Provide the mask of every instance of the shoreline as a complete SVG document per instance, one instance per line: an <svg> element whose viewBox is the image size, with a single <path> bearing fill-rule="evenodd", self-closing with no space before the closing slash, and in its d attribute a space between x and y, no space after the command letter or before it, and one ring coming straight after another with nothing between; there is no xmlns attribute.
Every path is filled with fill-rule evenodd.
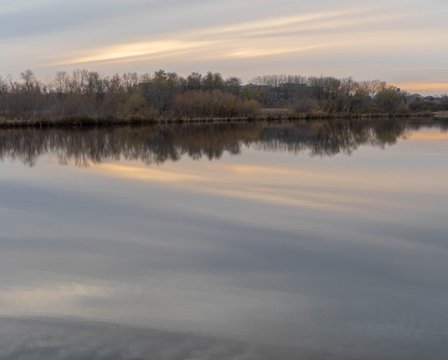
<svg viewBox="0 0 448 360"><path fill-rule="evenodd" d="M444 113L426 113L404 114L390 114L386 113L368 114L277 114L274 113L256 116L223 117L199 118L188 118L178 117L154 119L144 119L140 118L128 119L106 119L83 117L78 117L55 119L0 119L0 129L15 128L49 128L53 127L62 128L98 127L119 126L165 125L170 124L208 124L231 123L257 122L270 121L283 121L344 120L360 120L393 119L435 119L448 118L448 112Z"/></svg>
<svg viewBox="0 0 448 360"><path fill-rule="evenodd" d="M443 118L448 119L448 111L441 111L439 112L435 112L433 115L434 118L438 118L443 119Z"/></svg>

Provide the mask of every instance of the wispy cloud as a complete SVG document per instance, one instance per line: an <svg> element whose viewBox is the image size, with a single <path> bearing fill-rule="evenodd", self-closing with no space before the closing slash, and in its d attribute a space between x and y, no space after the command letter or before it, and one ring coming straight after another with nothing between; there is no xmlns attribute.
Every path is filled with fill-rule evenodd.
<svg viewBox="0 0 448 360"><path fill-rule="evenodd" d="M201 28L185 32L168 33L147 41L124 43L85 52L79 55L59 62L61 64L78 64L94 62L104 62L121 60L125 62L143 58L168 57L180 52L203 58L242 58L275 56L314 50L327 47L329 42L324 37L308 36L297 36L302 33L319 31L327 33L341 29L348 29L388 21L398 15L372 16L372 8L363 8L321 12L312 12L303 14L275 17L237 23L229 25Z"/></svg>
<svg viewBox="0 0 448 360"><path fill-rule="evenodd" d="M157 40L155 41L141 42L118 45L102 49L98 52L94 52L86 56L72 59L68 61L62 62L62 64L75 64L116 60L120 59L124 60L137 57L148 56L172 55L180 51L191 50L198 50L214 43L210 41L199 41L177 40Z"/></svg>

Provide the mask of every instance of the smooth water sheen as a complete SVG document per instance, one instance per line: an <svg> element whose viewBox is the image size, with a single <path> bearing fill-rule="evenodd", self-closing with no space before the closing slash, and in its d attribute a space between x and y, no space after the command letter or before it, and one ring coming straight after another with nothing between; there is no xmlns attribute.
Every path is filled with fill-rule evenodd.
<svg viewBox="0 0 448 360"><path fill-rule="evenodd" d="M236 124L92 129L0 130L0 342L0 359L407 359L445 359L448 351L448 122L358 121L350 122Z"/></svg>

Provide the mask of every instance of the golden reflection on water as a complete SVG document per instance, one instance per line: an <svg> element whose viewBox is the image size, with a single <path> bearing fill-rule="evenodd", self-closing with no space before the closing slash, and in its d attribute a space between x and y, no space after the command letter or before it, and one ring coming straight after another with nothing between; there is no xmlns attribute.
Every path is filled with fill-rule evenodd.
<svg viewBox="0 0 448 360"><path fill-rule="evenodd" d="M162 170L158 168L145 167L139 166L133 166L121 164L97 164L93 167L105 172L119 175L126 178L146 181L150 181L168 183L176 183L190 181L202 181L205 179L199 176L173 171Z"/></svg>
<svg viewBox="0 0 448 360"><path fill-rule="evenodd" d="M216 162L212 163L188 162L185 164L164 164L163 170L147 167L137 164L103 164L93 165L92 168L104 175L127 179L160 184L187 191L210 194L216 196L241 198L247 200L279 205L339 212L358 212L367 205L392 205L392 203L373 197L355 195L345 191L350 186L350 182L342 187L329 187L329 183L337 183L338 178L325 171L309 170L304 171L294 170L279 166L256 166L249 164L230 165L226 163Z"/></svg>
<svg viewBox="0 0 448 360"><path fill-rule="evenodd" d="M408 140L421 141L447 141L448 139L448 132L444 132L432 130L427 130L425 131L411 132L407 137Z"/></svg>

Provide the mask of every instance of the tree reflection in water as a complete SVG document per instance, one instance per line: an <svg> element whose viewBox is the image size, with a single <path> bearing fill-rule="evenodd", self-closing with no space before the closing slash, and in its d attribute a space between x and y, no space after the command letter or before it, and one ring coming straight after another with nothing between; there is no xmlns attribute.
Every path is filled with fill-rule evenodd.
<svg viewBox="0 0 448 360"><path fill-rule="evenodd" d="M72 161L79 166L86 166L90 163L98 163L122 159L143 161L147 165L179 160L184 154L196 160L205 157L211 160L220 158L224 153L237 154L246 146L264 150L298 153L306 152L314 156L332 156L340 153L351 154L361 145L381 147L394 144L399 138L403 138L409 130L417 129L424 124L411 123L407 120L395 120L367 121L350 121L290 122L234 123L217 124L145 126L139 127L107 127L68 129L59 128L39 129L10 129L0 130L0 159L13 158L33 167L40 157L49 154L56 156L62 164Z"/></svg>

